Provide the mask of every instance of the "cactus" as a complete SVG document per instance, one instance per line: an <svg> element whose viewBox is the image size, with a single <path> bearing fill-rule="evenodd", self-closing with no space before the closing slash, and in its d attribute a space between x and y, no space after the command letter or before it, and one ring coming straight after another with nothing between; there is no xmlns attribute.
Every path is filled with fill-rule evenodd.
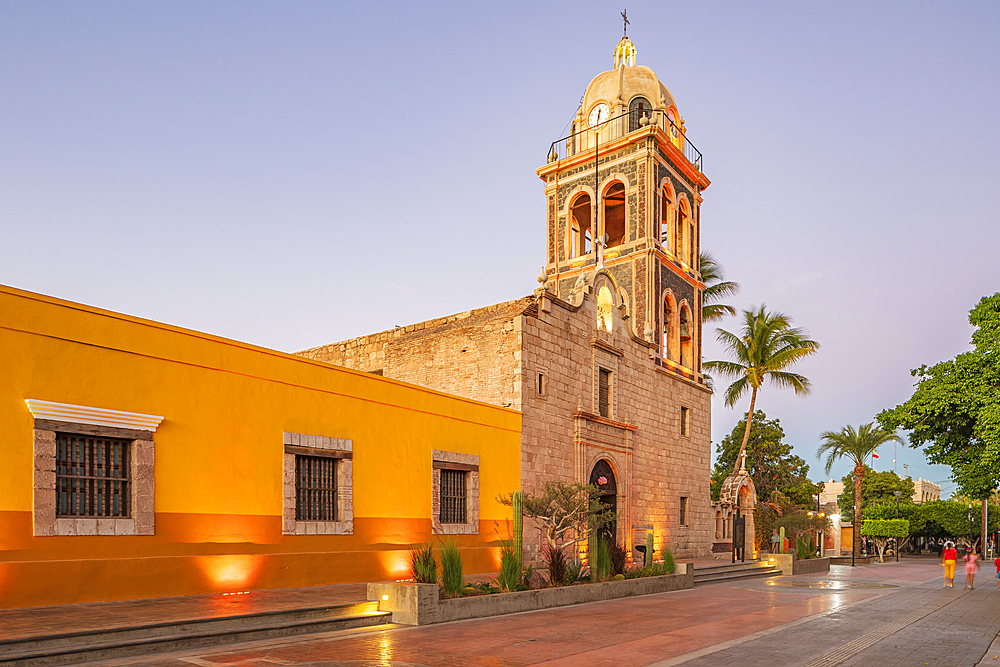
<svg viewBox="0 0 1000 667"><path fill-rule="evenodd" d="M512 539L515 553L518 560L518 572L522 572L523 564L523 507L522 505L523 495L521 491L515 491L512 495L513 527L513 532Z"/></svg>
<svg viewBox="0 0 1000 667"><path fill-rule="evenodd" d="M644 556L644 566L649 566L653 564L653 558L654 540L652 532L646 532L646 550Z"/></svg>

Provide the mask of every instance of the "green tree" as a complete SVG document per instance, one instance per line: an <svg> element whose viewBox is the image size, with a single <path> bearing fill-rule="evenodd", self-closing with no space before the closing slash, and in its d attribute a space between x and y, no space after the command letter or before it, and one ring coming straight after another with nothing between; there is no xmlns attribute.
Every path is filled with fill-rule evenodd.
<svg viewBox="0 0 1000 667"><path fill-rule="evenodd" d="M593 485L555 481L546 481L541 490L522 493L522 508L524 515L534 520L540 528L550 550L559 550L585 540L615 519L614 512L601 503L599 490ZM514 506L514 493L498 496L497 501L506 506Z"/></svg>
<svg viewBox="0 0 1000 667"><path fill-rule="evenodd" d="M908 432L911 447L925 447L929 462L950 465L953 479L963 495L980 500L980 513L984 512L986 501L1000 483L1000 293L983 298L970 312L969 321L976 329L972 335L973 350L929 367L925 365L911 371L911 375L918 378L913 395L904 403L879 414L877 419L887 429L901 428Z"/></svg>
<svg viewBox="0 0 1000 667"><path fill-rule="evenodd" d="M926 504L917 504L910 502L902 502L902 497L898 509L898 517L909 522L911 536L917 537L922 536L928 537L933 536L926 533L927 519L929 513ZM896 519L897 507L894 498L892 502L884 501L868 504L862 509L863 520L876 519Z"/></svg>
<svg viewBox="0 0 1000 667"><path fill-rule="evenodd" d="M914 491L914 484L911 478L901 478L891 471L878 472L865 465L865 472L861 484L861 496L866 504L885 502L895 503L895 491L901 491L900 504L913 503L912 498ZM854 490L851 480L851 474L843 476L844 492L838 498L838 504L840 508L845 509L854 507Z"/></svg>
<svg viewBox="0 0 1000 667"><path fill-rule="evenodd" d="M750 390L751 398L744 435L733 469L734 474L743 461L752 424L757 394L764 381L769 379L772 384L778 387L792 387L797 394L808 394L810 387L808 378L786 370L806 356L813 354L818 350L820 344L808 338L804 329L791 327L791 318L781 313L768 313L762 304L759 309L743 311L744 323L739 335L721 329L717 329L717 338L736 361L710 361L705 363L704 368L735 379L725 392L725 404L731 408Z"/></svg>
<svg viewBox="0 0 1000 667"><path fill-rule="evenodd" d="M862 524L860 532L862 536L872 537L875 543L879 553L880 562L884 562L884 551L889 540L895 538L899 544L910 535L910 529L908 521L904 519L877 519L873 520L867 520Z"/></svg>
<svg viewBox="0 0 1000 667"><path fill-rule="evenodd" d="M864 499L862 493L862 482L868 468L865 462L881 444L892 441L902 442L901 438L893 432L885 430L870 423L861 426L856 430L850 425L838 432L826 431L821 436L822 441L818 450L818 456L828 455L824 471L829 474L835 461L841 458L850 459L854 464L854 495L861 500L854 503L854 526L859 526L861 519L861 505ZM853 540L853 548L856 555L860 544L859 540Z"/></svg>
<svg viewBox="0 0 1000 667"><path fill-rule="evenodd" d="M738 283L725 280L722 267L709 252L701 252L699 259L699 265L702 281L706 286L702 293L702 316L703 322L717 321L727 316L735 315L736 311L732 306L720 303L721 299L739 293L741 287Z"/></svg>
<svg viewBox="0 0 1000 667"><path fill-rule="evenodd" d="M818 487L808 479L809 467L802 458L792 454L792 446L784 442L785 435L778 419L769 420L763 411L757 410L754 415L747 444L747 469L751 476L760 499L770 499L774 491L779 491L797 505L806 509L813 508L812 496L818 493ZM736 461L746 427L746 415L717 446L717 459L711 479L713 500L718 499L722 484Z"/></svg>
<svg viewBox="0 0 1000 667"><path fill-rule="evenodd" d="M939 539L963 539L969 535L969 502L945 501L932 501L920 504L900 504L899 517L910 521L910 534L914 537L925 537ZM863 511L864 519L895 519L895 503L883 502L866 506ZM1000 506L990 501L987 532L991 533L1000 529ZM972 511L972 531L974 535L981 533L981 517L978 511Z"/></svg>

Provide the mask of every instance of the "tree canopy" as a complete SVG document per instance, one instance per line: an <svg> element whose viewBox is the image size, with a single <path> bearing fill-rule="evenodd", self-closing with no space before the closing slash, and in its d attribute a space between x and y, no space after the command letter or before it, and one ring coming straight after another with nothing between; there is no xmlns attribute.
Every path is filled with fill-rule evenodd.
<svg viewBox="0 0 1000 667"><path fill-rule="evenodd" d="M973 350L958 355L953 359L930 366L923 365L910 372L917 380L913 395L904 403L879 414L878 421L886 428L901 428L909 432L910 445L914 447L926 446L926 454L929 462L950 465L953 478L962 494L975 499L987 499L1000 482L1000 359L1000 293L983 298L970 313L969 321L976 328L972 337Z"/></svg>
<svg viewBox="0 0 1000 667"><path fill-rule="evenodd" d="M812 496L818 493L818 487L808 479L809 467L802 458L792 454L792 446L784 442L785 435L778 419L769 420L763 411L757 410L754 415L747 444L747 467L756 488L758 497L763 500L770 499L775 491L779 491L796 505L806 508L813 508ZM734 466L741 446L747 419L746 415L716 447L718 457L712 476L712 499L718 499L722 484Z"/></svg>
<svg viewBox="0 0 1000 667"><path fill-rule="evenodd" d="M901 506L905 504L913 504L914 483L911 478L901 478L891 471L879 472L872 470L869 466L864 466L865 472L861 482L861 492L864 506L890 501L895 509L895 491L901 491L900 502ZM843 512L848 508L854 507L854 489L850 474L843 476L844 492L838 498L838 505Z"/></svg>
<svg viewBox="0 0 1000 667"><path fill-rule="evenodd" d="M899 517L910 521L910 535L914 537L924 537L940 539L953 538L966 538L969 534L969 511L968 504L949 500L944 501L932 501L921 504L900 504ZM864 519L891 519L895 517L895 504L884 502L864 507ZM990 504L987 531L992 532L1000 529L1000 506ZM971 509L973 534L978 537L981 532L981 514L975 506Z"/></svg>

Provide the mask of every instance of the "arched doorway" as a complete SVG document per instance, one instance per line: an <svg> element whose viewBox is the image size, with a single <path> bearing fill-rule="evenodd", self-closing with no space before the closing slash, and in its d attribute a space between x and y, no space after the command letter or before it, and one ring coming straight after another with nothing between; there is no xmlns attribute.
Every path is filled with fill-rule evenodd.
<svg viewBox="0 0 1000 667"><path fill-rule="evenodd" d="M600 459L594 466L590 475L589 483L599 489L599 500L605 508L616 514L617 510L617 491L616 478L610 463L605 459ZM612 520L602 531L606 536L616 537L616 520Z"/></svg>

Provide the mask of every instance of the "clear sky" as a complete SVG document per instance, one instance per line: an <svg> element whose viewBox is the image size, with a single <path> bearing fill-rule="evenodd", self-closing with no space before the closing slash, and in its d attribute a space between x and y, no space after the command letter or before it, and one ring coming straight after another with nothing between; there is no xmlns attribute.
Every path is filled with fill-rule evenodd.
<svg viewBox="0 0 1000 667"><path fill-rule="evenodd" d="M612 51L621 34L620 7L602 2L524 3L169 2L26 3L1 0L0 22L0 283L290 351L523 296L531 291L544 256L543 184L535 175L552 141L563 136L590 78L612 67ZM757 405L779 419L797 452L823 477L815 453L821 431L862 423L910 396L910 369L951 357L969 347L968 311L981 296L1000 290L1000 130L1000 2L630 2L627 6L639 63L651 66L671 91L712 181L703 206L703 243L743 287L737 307L762 303L789 314L824 347L799 368L815 385L809 398L765 388ZM948 469L927 466L919 450L898 454L913 476L946 481ZM713 443L728 433L742 413L714 400ZM876 468L891 467L892 447L885 447ZM705 358L721 354L710 341Z"/></svg>

